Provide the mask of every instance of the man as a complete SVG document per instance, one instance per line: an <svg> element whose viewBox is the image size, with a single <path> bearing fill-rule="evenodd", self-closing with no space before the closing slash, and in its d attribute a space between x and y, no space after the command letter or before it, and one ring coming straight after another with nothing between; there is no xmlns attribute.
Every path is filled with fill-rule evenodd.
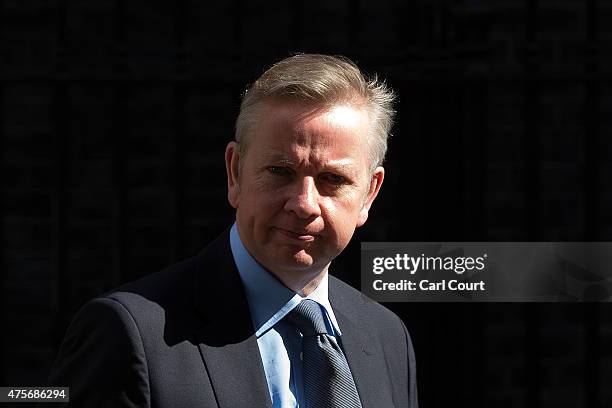
<svg viewBox="0 0 612 408"><path fill-rule="evenodd" d="M414 354L409 336L400 318L327 273L332 260L346 247L356 228L364 224L384 179L383 159L392 118L392 94L381 81L365 79L356 66L346 59L320 55L299 55L280 61L262 75L245 94L236 126L236 140L228 144L225 155L229 202L236 210L236 223L195 257L88 302L79 312L69 328L51 375L51 384L69 386L73 406L166 407L417 407Z"/></svg>

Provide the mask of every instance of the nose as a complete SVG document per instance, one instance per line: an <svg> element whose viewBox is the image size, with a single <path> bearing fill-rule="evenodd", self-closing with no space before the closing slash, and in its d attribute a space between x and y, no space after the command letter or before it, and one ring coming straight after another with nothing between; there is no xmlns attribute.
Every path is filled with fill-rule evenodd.
<svg viewBox="0 0 612 408"><path fill-rule="evenodd" d="M298 180L291 190L290 195L285 204L284 209L289 212L293 213L302 219L316 218L321 215L321 212L319 204L319 196L315 181L312 177L305 177Z"/></svg>

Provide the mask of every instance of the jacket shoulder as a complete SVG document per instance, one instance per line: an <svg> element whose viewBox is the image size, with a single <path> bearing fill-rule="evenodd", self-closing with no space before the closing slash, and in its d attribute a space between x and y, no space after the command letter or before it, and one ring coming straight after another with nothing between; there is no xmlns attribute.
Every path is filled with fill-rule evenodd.
<svg viewBox="0 0 612 408"><path fill-rule="evenodd" d="M126 283L97 297L100 298L105 298L117 301L127 307L143 307L154 304L171 304L185 298L185 293L190 291L193 286L193 282L197 267L197 257L192 257L170 266L160 271L147 275L137 280Z"/></svg>

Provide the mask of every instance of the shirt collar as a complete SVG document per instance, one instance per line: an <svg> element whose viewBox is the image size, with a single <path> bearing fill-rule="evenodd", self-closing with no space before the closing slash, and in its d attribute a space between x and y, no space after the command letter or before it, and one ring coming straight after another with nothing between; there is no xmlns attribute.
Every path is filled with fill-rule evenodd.
<svg viewBox="0 0 612 408"><path fill-rule="evenodd" d="M244 286L257 338L261 336L285 316L304 299L298 294L285 286L255 260L243 245L239 235L236 223L234 223L230 231L230 245L234 260ZM341 335L340 330L328 297L328 273L326 272L318 287L305 298L313 300L323 307L336 334Z"/></svg>

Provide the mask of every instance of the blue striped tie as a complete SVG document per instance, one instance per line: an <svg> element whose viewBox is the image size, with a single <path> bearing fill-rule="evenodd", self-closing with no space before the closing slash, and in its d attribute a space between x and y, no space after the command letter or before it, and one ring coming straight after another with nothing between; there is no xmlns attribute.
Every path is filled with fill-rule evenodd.
<svg viewBox="0 0 612 408"><path fill-rule="evenodd" d="M346 359L335 338L328 335L320 306L313 300L305 299L288 314L286 319L303 334L303 383L306 402L306 408L361 408L361 404L353 378Z"/></svg>

